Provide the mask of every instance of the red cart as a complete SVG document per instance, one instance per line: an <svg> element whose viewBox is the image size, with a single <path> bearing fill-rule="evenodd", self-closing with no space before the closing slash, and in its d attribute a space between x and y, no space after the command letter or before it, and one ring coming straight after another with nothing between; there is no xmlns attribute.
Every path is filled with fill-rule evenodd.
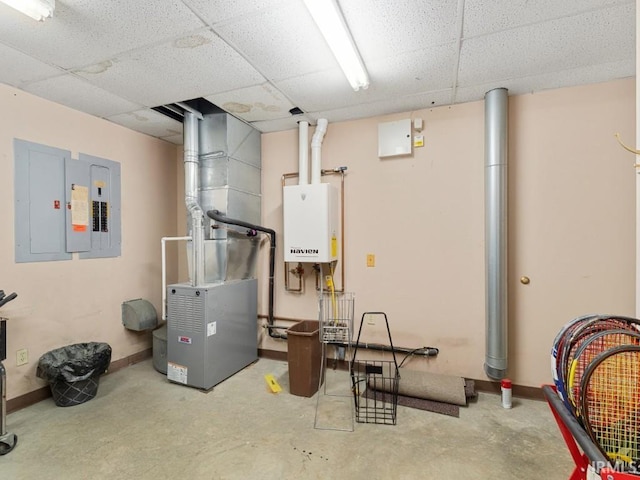
<svg viewBox="0 0 640 480"><path fill-rule="evenodd" d="M615 470L608 460L598 448L574 416L566 407L557 394L554 386L544 385L542 389L569 451L575 463L575 467L568 480L639 480L640 476Z"/></svg>

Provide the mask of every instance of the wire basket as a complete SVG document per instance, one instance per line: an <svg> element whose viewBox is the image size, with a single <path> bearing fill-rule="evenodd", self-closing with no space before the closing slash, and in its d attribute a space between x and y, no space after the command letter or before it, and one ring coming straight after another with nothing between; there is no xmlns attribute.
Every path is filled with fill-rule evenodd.
<svg viewBox="0 0 640 480"><path fill-rule="evenodd" d="M365 312L362 316L354 351L353 358L350 364L350 373L355 406L355 418L358 423L367 423L395 425L397 417L399 371L393 346L387 316L382 312ZM389 339L389 343L393 357L393 361L377 360L358 360L358 348L364 320L366 315L383 315Z"/></svg>
<svg viewBox="0 0 640 480"><path fill-rule="evenodd" d="M354 395L356 419L357 423L369 423L395 425L397 416L399 374L395 362L389 361L354 361L351 370L351 376Z"/></svg>
<svg viewBox="0 0 640 480"><path fill-rule="evenodd" d="M339 293L324 292L319 299L320 341L324 343L341 343L350 344L353 330L354 306L355 294L347 292Z"/></svg>

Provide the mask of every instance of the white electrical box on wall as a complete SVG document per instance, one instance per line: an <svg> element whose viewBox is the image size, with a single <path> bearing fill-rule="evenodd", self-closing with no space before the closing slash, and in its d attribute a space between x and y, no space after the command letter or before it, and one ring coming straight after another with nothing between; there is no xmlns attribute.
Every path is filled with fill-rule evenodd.
<svg viewBox="0 0 640 480"><path fill-rule="evenodd" d="M337 243L338 227L338 191L336 187L327 183L285 186L283 193L284 235L284 261L292 262L328 263L338 259L338 247Z"/></svg>
<svg viewBox="0 0 640 480"><path fill-rule="evenodd" d="M403 155L410 155L412 151L411 124L411 119L405 119L397 121L378 124L378 157L382 158Z"/></svg>

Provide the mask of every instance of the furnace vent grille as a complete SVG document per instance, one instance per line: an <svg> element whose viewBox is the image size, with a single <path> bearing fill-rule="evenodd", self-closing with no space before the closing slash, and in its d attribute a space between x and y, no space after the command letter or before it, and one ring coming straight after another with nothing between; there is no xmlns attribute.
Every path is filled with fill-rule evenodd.
<svg viewBox="0 0 640 480"><path fill-rule="evenodd" d="M197 333L204 332L204 325L202 321L204 317L204 297L198 297L176 294L169 295L169 313L168 318L173 329L177 329L184 332L190 332Z"/></svg>

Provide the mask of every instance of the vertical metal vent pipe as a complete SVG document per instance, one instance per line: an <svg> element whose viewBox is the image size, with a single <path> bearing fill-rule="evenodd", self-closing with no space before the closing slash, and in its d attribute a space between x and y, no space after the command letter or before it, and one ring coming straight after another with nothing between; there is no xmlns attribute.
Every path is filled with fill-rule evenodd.
<svg viewBox="0 0 640 480"><path fill-rule="evenodd" d="M508 137L508 97L506 88L496 88L485 93L485 239L486 283L486 350L484 370L489 378L500 380L506 376L508 343L507 324L508 303L507 298L507 193Z"/></svg>
<svg viewBox="0 0 640 480"><path fill-rule="evenodd" d="M309 182L309 144L308 137L309 123L306 121L300 121L299 124L299 185L307 185Z"/></svg>
<svg viewBox="0 0 640 480"><path fill-rule="evenodd" d="M204 284L204 217L203 212L198 202L198 190L199 176L198 169L199 165L198 156L198 120L197 115L189 111L185 111L183 124L184 132L184 157L185 179L185 201L189 217L192 241L192 287Z"/></svg>

